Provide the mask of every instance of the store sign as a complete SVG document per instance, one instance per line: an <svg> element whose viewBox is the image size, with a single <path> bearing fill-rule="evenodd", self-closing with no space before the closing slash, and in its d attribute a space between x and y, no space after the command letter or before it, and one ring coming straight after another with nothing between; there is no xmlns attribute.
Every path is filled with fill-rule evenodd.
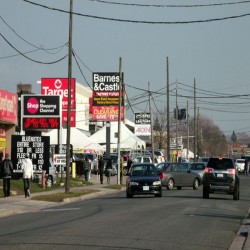
<svg viewBox="0 0 250 250"><path fill-rule="evenodd" d="M55 117L55 116L60 117L60 98L59 96L55 96L35 95L22 95L22 113L23 117L27 117L33 116L31 117L38 116L46 116L46 117L50 116Z"/></svg>
<svg viewBox="0 0 250 250"><path fill-rule="evenodd" d="M60 118L56 117L55 118L51 117L44 117L40 118L34 117L36 118L29 117L27 117L22 119L23 128L24 132L26 130L32 130L37 129L41 130L48 129L60 129Z"/></svg>
<svg viewBox="0 0 250 250"><path fill-rule="evenodd" d="M11 159L13 163L13 172L14 176L21 177L22 175L22 163L25 158L25 155L28 153L32 162L34 173L38 173L41 174L43 170L47 172L45 173L49 173L49 166L50 144L50 137L48 136L30 136L12 135L11 142L12 147L11 150Z"/></svg>
<svg viewBox="0 0 250 250"><path fill-rule="evenodd" d="M120 86L120 82L123 82L123 72L121 75L121 80L119 72L99 72L97 73L93 73L93 95L91 100L90 111L92 115L92 119L98 121L117 121L118 119L119 105L121 105L120 114L121 120L124 120L124 94L123 83L121 91L119 90Z"/></svg>
<svg viewBox="0 0 250 250"><path fill-rule="evenodd" d="M62 109L67 109L68 107L68 96L69 98L68 91L68 78L42 78L41 81L41 94L46 95L58 95L62 97ZM72 78L71 81L71 109L75 109L76 108L75 101L75 78Z"/></svg>
<svg viewBox="0 0 250 250"><path fill-rule="evenodd" d="M150 113L135 113L135 135L140 136L150 136L151 134L151 117Z"/></svg>
<svg viewBox="0 0 250 250"><path fill-rule="evenodd" d="M15 124L17 123L17 112L18 108L17 107L18 99L17 95L0 89L0 121L2 121Z"/></svg>

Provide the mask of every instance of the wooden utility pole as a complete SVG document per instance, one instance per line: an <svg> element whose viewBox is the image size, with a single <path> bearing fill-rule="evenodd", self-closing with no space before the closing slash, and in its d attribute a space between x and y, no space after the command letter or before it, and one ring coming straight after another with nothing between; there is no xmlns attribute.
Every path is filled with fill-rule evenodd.
<svg viewBox="0 0 250 250"><path fill-rule="evenodd" d="M187 108L186 115L187 129L187 157L189 161L189 115L188 110L189 108L188 103L188 99L187 101Z"/></svg>
<svg viewBox="0 0 250 250"><path fill-rule="evenodd" d="M178 83L176 80L176 163L178 160L178 112L179 114L178 109L178 103L177 99L178 91Z"/></svg>
<svg viewBox="0 0 250 250"><path fill-rule="evenodd" d="M166 151L167 155L167 161L170 161L170 121L169 112L170 112L169 108L170 104L169 93L169 67L168 56L167 58L167 70L166 68L167 72L167 90L166 88L167 94L166 92L167 100L167 147L166 145L167 153Z"/></svg>
<svg viewBox="0 0 250 250"><path fill-rule="evenodd" d="M149 99L149 108L150 116L151 132L151 145L152 155L152 159L153 163L155 163L154 154L154 145L153 130L153 116L151 102L151 95L152 95L150 87L150 82L148 82Z"/></svg>
<svg viewBox="0 0 250 250"><path fill-rule="evenodd" d="M196 82L194 77L194 161L196 161L197 147L197 127L196 127L197 125L196 118L197 120L196 115Z"/></svg>
<svg viewBox="0 0 250 250"><path fill-rule="evenodd" d="M67 140L66 145L67 143L66 154L66 174L65 193L68 193L69 191L69 181L70 157L70 130L71 110L71 89L72 69L72 22L73 14L72 16L73 8L73 0L70 0L70 7L69 26L69 41L68 60L68 95L67 122Z"/></svg>
<svg viewBox="0 0 250 250"><path fill-rule="evenodd" d="M117 145L118 161L117 181L117 185L120 185L121 167L121 161L120 146L121 128L121 102L122 98L121 94L122 84L122 60L120 56L119 61L119 99L118 116L118 141Z"/></svg>

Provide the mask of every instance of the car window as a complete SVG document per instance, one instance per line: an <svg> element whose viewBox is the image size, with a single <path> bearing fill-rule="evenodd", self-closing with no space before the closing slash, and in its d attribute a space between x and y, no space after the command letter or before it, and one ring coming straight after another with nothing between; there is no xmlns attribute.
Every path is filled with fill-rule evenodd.
<svg viewBox="0 0 250 250"><path fill-rule="evenodd" d="M186 172L188 169L188 165L186 164L180 164L180 171L182 172Z"/></svg>
<svg viewBox="0 0 250 250"><path fill-rule="evenodd" d="M157 170L153 165L144 165L140 166L136 166L132 167L131 176L154 176L158 175Z"/></svg>
<svg viewBox="0 0 250 250"><path fill-rule="evenodd" d="M203 164L192 164L190 168L190 170L204 170L205 169L205 165Z"/></svg>
<svg viewBox="0 0 250 250"><path fill-rule="evenodd" d="M143 163L144 162L150 163L150 158L146 157L144 157L143 159Z"/></svg>
<svg viewBox="0 0 250 250"><path fill-rule="evenodd" d="M234 165L231 159L221 158L223 159L217 158L210 158L210 161L209 159L207 167L212 168L216 170L225 170L234 168Z"/></svg>
<svg viewBox="0 0 250 250"><path fill-rule="evenodd" d="M244 163L245 165L245 160L243 159L237 159L236 162L239 163Z"/></svg>

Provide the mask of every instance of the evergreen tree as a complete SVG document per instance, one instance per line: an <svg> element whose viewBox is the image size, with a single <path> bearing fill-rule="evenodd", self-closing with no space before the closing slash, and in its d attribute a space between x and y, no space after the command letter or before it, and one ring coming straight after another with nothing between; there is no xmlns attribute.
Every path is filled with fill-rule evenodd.
<svg viewBox="0 0 250 250"><path fill-rule="evenodd" d="M231 136L231 140L232 142L236 142L237 141L237 137L234 131L233 132Z"/></svg>

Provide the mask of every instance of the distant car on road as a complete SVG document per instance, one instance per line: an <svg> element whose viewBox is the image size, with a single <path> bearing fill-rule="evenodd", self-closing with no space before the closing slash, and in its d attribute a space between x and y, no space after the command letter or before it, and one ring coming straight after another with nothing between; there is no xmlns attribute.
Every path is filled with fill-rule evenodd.
<svg viewBox="0 0 250 250"><path fill-rule="evenodd" d="M239 173L244 173L245 161L245 159L236 159L235 162L235 167Z"/></svg>
<svg viewBox="0 0 250 250"><path fill-rule="evenodd" d="M214 157L210 158L206 167L204 176L203 177L203 197L204 199L208 199L210 194L215 193L223 193L227 194L232 195L234 200L239 200L240 191L239 190L240 181L235 167L232 159L228 158L218 157Z"/></svg>
<svg viewBox="0 0 250 250"><path fill-rule="evenodd" d="M163 162L165 163L160 163L156 165L158 171L162 173L162 177L161 181L163 186L167 187L168 190L172 190L175 186L179 190L183 187L193 187L194 190L197 190L202 183L202 180L199 174L191 172L190 167L191 169L191 165L189 163L169 162Z"/></svg>
<svg viewBox="0 0 250 250"><path fill-rule="evenodd" d="M162 197L162 186L160 178L157 170L153 163L134 163L131 167L128 173L126 173L127 178L126 183L126 194L127 198L131 198L135 195L155 195L155 197Z"/></svg>

